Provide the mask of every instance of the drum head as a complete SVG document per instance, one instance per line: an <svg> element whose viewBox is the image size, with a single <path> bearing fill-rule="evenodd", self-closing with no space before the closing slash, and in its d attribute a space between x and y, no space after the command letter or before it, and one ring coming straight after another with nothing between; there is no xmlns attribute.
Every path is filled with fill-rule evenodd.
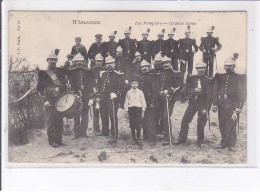
<svg viewBox="0 0 260 194"><path fill-rule="evenodd" d="M56 105L56 110L60 112L64 112L68 110L74 103L75 99L76 98L74 94L68 93L69 94L65 93L67 94L63 94L57 102Z"/></svg>

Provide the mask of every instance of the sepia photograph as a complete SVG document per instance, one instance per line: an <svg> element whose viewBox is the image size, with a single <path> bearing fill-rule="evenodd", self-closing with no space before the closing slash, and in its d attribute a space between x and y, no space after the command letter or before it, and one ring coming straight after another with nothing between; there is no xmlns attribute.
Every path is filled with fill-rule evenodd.
<svg viewBox="0 0 260 194"><path fill-rule="evenodd" d="M248 160L247 88L247 11L94 11L9 11L8 13L8 62L7 66L8 82L8 127L5 136L8 142L8 163L13 164L71 164L82 164L100 166L112 165L145 166L197 165L201 166L216 165L234 165L247 164Z"/></svg>

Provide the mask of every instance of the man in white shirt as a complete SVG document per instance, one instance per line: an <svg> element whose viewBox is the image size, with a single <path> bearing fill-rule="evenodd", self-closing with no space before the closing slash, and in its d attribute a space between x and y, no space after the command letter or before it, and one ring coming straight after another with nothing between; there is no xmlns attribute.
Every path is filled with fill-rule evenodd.
<svg viewBox="0 0 260 194"><path fill-rule="evenodd" d="M132 144L136 144L140 146L142 146L142 144L140 141L140 133L142 125L142 120L144 117L144 113L147 105L145 99L144 94L142 90L138 89L138 76L137 78L136 76L131 79L131 89L127 92L125 100L124 107L126 111L126 113L129 117L130 126L133 139ZM136 138L135 129L137 132L137 136Z"/></svg>

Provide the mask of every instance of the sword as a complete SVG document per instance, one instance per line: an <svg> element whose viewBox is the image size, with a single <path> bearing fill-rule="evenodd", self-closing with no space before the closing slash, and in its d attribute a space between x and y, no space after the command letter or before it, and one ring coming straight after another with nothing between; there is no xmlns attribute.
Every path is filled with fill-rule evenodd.
<svg viewBox="0 0 260 194"><path fill-rule="evenodd" d="M211 124L210 119L210 111L208 111L208 119L209 131L211 131L210 126L210 122Z"/></svg>
<svg viewBox="0 0 260 194"><path fill-rule="evenodd" d="M91 105L89 109L90 119L93 120L92 107Z"/></svg>
<svg viewBox="0 0 260 194"><path fill-rule="evenodd" d="M240 133L240 116L241 115L237 114L238 128L238 137Z"/></svg>
<svg viewBox="0 0 260 194"><path fill-rule="evenodd" d="M169 106L168 102L169 104L168 97L166 94L166 99L167 111L168 123L169 137L170 141L169 144L171 148L172 142L172 136L170 123L169 110Z"/></svg>
<svg viewBox="0 0 260 194"><path fill-rule="evenodd" d="M217 61L216 54L215 52L214 56L216 63L216 70L218 74L218 70Z"/></svg>
<svg viewBox="0 0 260 194"><path fill-rule="evenodd" d="M117 144L118 136L118 128L116 127L115 116L115 112L114 99L112 99L112 103L113 115L113 121L115 130L116 142Z"/></svg>

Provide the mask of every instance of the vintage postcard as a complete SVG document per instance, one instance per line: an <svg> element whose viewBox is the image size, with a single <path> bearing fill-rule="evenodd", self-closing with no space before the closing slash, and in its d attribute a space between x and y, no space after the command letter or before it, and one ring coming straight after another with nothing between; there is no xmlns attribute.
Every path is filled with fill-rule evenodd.
<svg viewBox="0 0 260 194"><path fill-rule="evenodd" d="M31 11L8 11L8 132L6 136L8 140L8 163L13 164L39 164L46 163L50 164L123 165L151 165L155 166L166 165L233 165L248 164L247 113L247 11L203 11L178 12L174 11Z"/></svg>

